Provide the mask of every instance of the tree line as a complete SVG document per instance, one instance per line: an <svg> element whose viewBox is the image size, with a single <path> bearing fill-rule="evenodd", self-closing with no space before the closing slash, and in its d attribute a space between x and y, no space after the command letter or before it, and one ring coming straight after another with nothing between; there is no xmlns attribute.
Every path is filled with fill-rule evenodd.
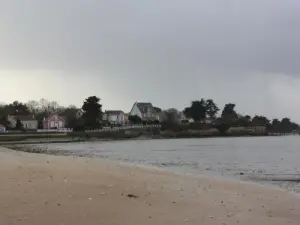
<svg viewBox="0 0 300 225"><path fill-rule="evenodd" d="M220 115L218 116L220 109L215 102L211 99L200 99L202 100L192 101L190 106L184 109L184 114L187 118L191 118L197 123L206 123L209 119L209 123L213 126L218 128L221 133L226 132L230 127L239 126L243 127L260 126L265 126L268 132L279 133L290 133L295 131L299 131L299 125L286 117L280 120L276 118L269 120L266 116L260 115L256 115L252 117L248 115L242 115L237 113L235 109L236 105L232 103L225 104L224 108L222 110Z"/></svg>
<svg viewBox="0 0 300 225"><path fill-rule="evenodd" d="M235 109L236 105L232 103L225 104L225 105L221 111L213 99L202 99L190 102L192 103L182 111L173 108L163 111L157 107L153 107L156 112L161 114L162 121L148 121L148 123L158 123L163 121L164 124L188 123L189 120L193 120L194 123L207 128L207 124L218 129L222 133L227 131L230 127L237 126L247 127L256 126L265 126L268 132L281 133L290 133L294 131L299 131L300 127L297 123L293 122L287 117L280 120L275 118L271 120L262 115L256 115L252 117L248 115L242 115L237 113ZM96 96L90 96L84 100L81 108L83 112L83 116L80 118L76 118L77 107L73 105L66 107L61 106L55 101L51 101L44 99L38 101L32 100L25 103L15 101L12 103L4 105L0 105L0 123L8 127L9 123L6 116L10 115L34 115L39 122L39 127L41 127L43 118L53 113L57 113L62 116L67 117L69 128L88 129L96 129L102 127L102 106L100 103L100 98ZM147 123L137 116L130 116L129 121L134 124Z"/></svg>
<svg viewBox="0 0 300 225"><path fill-rule="evenodd" d="M34 115L34 117L38 122L38 127L42 128L43 119L51 114L56 113L65 118L67 118L68 127L73 128L84 129L84 128L88 129L99 128L101 123L102 115L102 106L100 103L100 98L93 96L89 96L83 103L81 108L85 114L80 118L75 117L79 109L73 105L66 107L61 106L55 101L51 101L44 99L37 101L33 100L23 103L18 101L14 101L13 103L2 105L0 105L0 124L9 127L8 115L13 115L17 116L17 120L16 129L22 128L22 124L18 118L18 116L30 115Z"/></svg>

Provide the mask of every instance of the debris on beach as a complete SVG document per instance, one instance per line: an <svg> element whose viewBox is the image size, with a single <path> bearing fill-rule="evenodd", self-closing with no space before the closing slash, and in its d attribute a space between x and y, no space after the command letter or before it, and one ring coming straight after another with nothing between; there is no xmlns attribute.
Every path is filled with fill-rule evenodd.
<svg viewBox="0 0 300 225"><path fill-rule="evenodd" d="M230 217L229 218L235 215L234 213L230 213L226 215L228 216L226 217Z"/></svg>
<svg viewBox="0 0 300 225"><path fill-rule="evenodd" d="M133 194L128 194L127 197L130 198L138 198L138 196Z"/></svg>

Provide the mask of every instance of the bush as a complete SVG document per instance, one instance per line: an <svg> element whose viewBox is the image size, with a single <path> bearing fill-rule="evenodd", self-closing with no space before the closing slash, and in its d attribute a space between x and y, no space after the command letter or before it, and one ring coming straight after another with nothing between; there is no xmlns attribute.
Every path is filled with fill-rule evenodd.
<svg viewBox="0 0 300 225"><path fill-rule="evenodd" d="M164 121L164 122L161 123L161 130L163 131L168 130L176 132L183 130L182 126L178 124L174 123L172 123Z"/></svg>
<svg viewBox="0 0 300 225"><path fill-rule="evenodd" d="M189 124L189 121L187 120L181 120L181 123L184 124Z"/></svg>
<svg viewBox="0 0 300 225"><path fill-rule="evenodd" d="M217 124L213 127L217 129L218 129L221 135L226 135L227 133L227 132L231 126L228 124L224 123L221 123Z"/></svg>
<svg viewBox="0 0 300 225"><path fill-rule="evenodd" d="M140 117L136 115L132 116L130 115L128 118L128 121L129 119L130 123L135 124L141 124L142 122L141 118Z"/></svg>

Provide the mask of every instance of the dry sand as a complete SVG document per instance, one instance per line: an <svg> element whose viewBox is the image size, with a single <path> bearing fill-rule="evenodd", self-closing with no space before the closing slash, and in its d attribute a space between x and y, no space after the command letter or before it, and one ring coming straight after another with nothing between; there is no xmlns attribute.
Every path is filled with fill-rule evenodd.
<svg viewBox="0 0 300 225"><path fill-rule="evenodd" d="M194 178L160 171L127 166L98 159L78 158L32 154L13 151L0 147L0 225L13 225L17 224L28 225L144 225L175 225L179 224L216 225L230 225L234 224L249 225L271 225L300 224L300 200L298 196L281 190L249 184L227 181L215 180L208 178ZM130 194L135 196L128 198Z"/></svg>

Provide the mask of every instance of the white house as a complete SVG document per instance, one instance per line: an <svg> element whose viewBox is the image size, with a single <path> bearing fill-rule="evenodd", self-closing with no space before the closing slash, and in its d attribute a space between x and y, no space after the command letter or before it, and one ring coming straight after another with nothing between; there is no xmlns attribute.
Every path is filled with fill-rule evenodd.
<svg viewBox="0 0 300 225"><path fill-rule="evenodd" d="M18 118L19 119L24 129L31 130L37 130L38 126L38 122L35 118L34 115L17 115L19 116L13 115L9 115L8 118L9 123L11 128L15 128L17 123Z"/></svg>
<svg viewBox="0 0 300 225"><path fill-rule="evenodd" d="M103 113L103 121L106 121L112 124L124 124L125 122L125 115L123 111L119 110L108 110Z"/></svg>
<svg viewBox="0 0 300 225"><path fill-rule="evenodd" d="M160 113L156 112L156 111L152 104L150 103L135 102L129 114L129 116L138 116L143 120L160 120L159 115L160 117Z"/></svg>

